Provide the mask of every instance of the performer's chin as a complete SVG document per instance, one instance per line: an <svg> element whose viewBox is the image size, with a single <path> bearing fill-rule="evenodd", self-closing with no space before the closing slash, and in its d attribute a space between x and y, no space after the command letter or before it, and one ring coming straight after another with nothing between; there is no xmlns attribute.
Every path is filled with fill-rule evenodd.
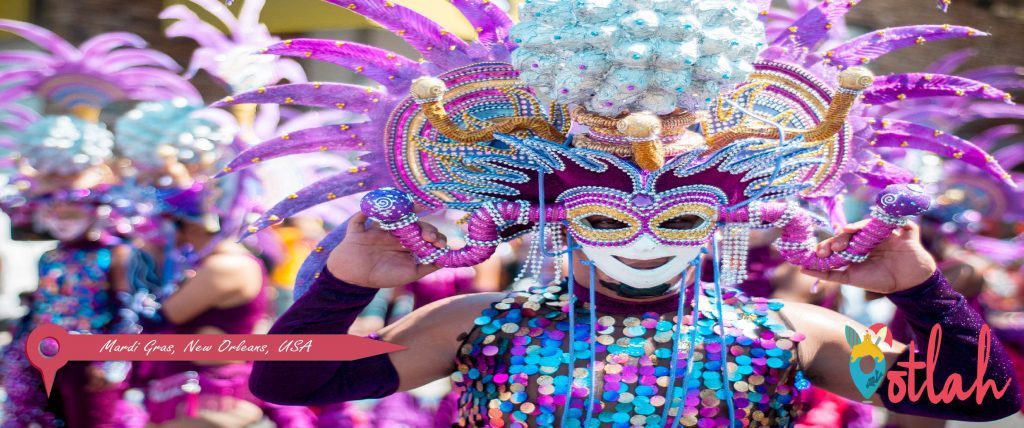
<svg viewBox="0 0 1024 428"><path fill-rule="evenodd" d="M648 299L660 297L666 295L673 287L673 283L667 283L647 288L637 288L625 284L600 280L601 286L616 293L620 297L631 299Z"/></svg>

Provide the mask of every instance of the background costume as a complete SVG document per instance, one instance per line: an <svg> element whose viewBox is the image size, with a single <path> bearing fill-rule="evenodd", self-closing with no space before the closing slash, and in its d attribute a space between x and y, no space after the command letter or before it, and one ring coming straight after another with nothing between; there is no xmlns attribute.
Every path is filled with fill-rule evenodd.
<svg viewBox="0 0 1024 428"><path fill-rule="evenodd" d="M40 285L31 295L29 312L19 325L13 343L5 352L4 385L9 397L5 405L6 425L23 426L35 423L44 426L142 426L145 422L136 408L123 400L129 366L126 362L91 363L75 362L57 374L53 396L48 403L37 371L29 366L24 353L24 337L39 323L54 323L76 333L138 333L138 297L147 295L153 286L148 259L125 238L138 228L144 228L148 214L155 202L133 187L119 185L108 165L113 157L113 135L98 121L101 110L115 101L156 99L171 93L197 97L196 93L172 72L178 66L164 54L146 49L142 39L127 33L101 34L75 47L45 29L16 21L0 21L0 28L16 34L44 48L45 52L13 51L2 53L6 78L15 83L5 89L3 109L28 126L15 138L15 147L22 160L14 185L17 192L4 199L4 210L17 213L36 212L35 217L15 216L20 221L37 221L61 240L56 249L45 254L39 264ZM40 117L14 102L34 95L45 99L49 110L66 114ZM87 390L92 366L101 369L110 387L97 391ZM56 209L75 210L88 227L83 230L59 218ZM114 276L118 270L126 284L119 286Z"/></svg>

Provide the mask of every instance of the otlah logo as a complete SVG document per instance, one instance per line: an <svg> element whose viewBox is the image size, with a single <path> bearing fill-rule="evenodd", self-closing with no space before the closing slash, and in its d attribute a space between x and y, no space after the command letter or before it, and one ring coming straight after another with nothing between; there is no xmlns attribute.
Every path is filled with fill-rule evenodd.
<svg viewBox="0 0 1024 428"><path fill-rule="evenodd" d="M852 347L849 364L850 374L861 395L866 399L870 399L880 385L885 375L887 367L885 355L879 345L883 343L891 347L892 339L886 326L880 323L872 326L865 331L862 336L853 328L848 325L845 330L847 343Z"/></svg>

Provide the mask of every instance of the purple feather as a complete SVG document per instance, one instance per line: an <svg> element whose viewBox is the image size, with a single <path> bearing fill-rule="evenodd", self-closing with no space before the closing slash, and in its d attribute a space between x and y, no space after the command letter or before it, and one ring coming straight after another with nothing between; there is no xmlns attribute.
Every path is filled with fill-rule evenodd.
<svg viewBox="0 0 1024 428"><path fill-rule="evenodd" d="M981 77L1024 77L1024 67L1008 65L996 65L998 66L993 66L975 69L962 73L963 76L972 78L978 80L985 80Z"/></svg>
<svg viewBox="0 0 1024 428"><path fill-rule="evenodd" d="M973 252L979 254L1004 266L1012 265L1020 261L1022 254L1024 254L1024 242L1018 239L1012 240L1004 240L983 236L973 236L964 246Z"/></svg>
<svg viewBox="0 0 1024 428"><path fill-rule="evenodd" d="M998 142L1004 139L1017 136L1021 134L1021 128L1016 125L1009 124L994 127L987 130L972 138L971 141L979 147L987 151L991 151ZM999 156L1001 162L1004 160ZM1012 164L1007 164L1012 167Z"/></svg>
<svg viewBox="0 0 1024 428"><path fill-rule="evenodd" d="M915 178L913 174L909 170L887 162L880 164L876 162L862 164L861 168L853 174L864 180L864 184L876 188L884 188L893 184L904 184L913 183Z"/></svg>
<svg viewBox="0 0 1024 428"><path fill-rule="evenodd" d="M864 92L864 102L871 104L885 104L904 99L909 99L950 96L957 96L1010 102L1010 94L995 88L985 83L957 76L915 73L878 76L873 85Z"/></svg>
<svg viewBox="0 0 1024 428"><path fill-rule="evenodd" d="M160 18L178 20L164 31L170 37L188 37L196 41L200 46L194 53L186 75L193 76L200 70L204 70L224 85L230 93L251 90L257 87L272 84L286 79L294 83L306 81L305 73L298 64L290 60L278 59L259 66L268 68L271 72L259 76L246 73L236 74L230 70L243 70L252 65L249 61L265 61L257 56L257 51L278 41L259 20L265 0L249 0L243 5L238 17L216 0L189 0L210 13L228 28L228 34L223 34L219 28L204 21L192 11L182 5L172 5L161 13Z"/></svg>
<svg viewBox="0 0 1024 428"><path fill-rule="evenodd" d="M978 103L971 106L971 110L962 112L962 115L972 120L981 119L1024 119L1024 107L1016 104L1011 105L1003 103Z"/></svg>
<svg viewBox="0 0 1024 428"><path fill-rule="evenodd" d="M21 99L31 93L31 89L23 85L16 85L4 89L0 89L0 111L6 111L13 110L15 106L21 106L13 101ZM4 73L0 73L1 76Z"/></svg>
<svg viewBox="0 0 1024 428"><path fill-rule="evenodd" d="M103 56L108 54L112 51L121 48L135 48L139 49L147 47L148 43L141 37L135 34L123 32L116 32L97 35L82 43L79 49L84 57L90 57Z"/></svg>
<svg viewBox="0 0 1024 428"><path fill-rule="evenodd" d="M19 124L22 122L16 118L6 117L0 119L0 124L4 127L13 129L19 126ZM5 136L3 138L4 141L9 142L11 139ZM12 144L10 147L14 147Z"/></svg>
<svg viewBox="0 0 1024 428"><path fill-rule="evenodd" d="M992 154L999 159L1001 164L1012 169L1023 164L1024 164L1024 145L1017 143L1005 147Z"/></svg>
<svg viewBox="0 0 1024 428"><path fill-rule="evenodd" d="M826 54L833 66L849 67L864 64L899 49L931 41L968 37L988 36L988 34L969 27L946 25L921 25L919 26L896 27L872 32L853 39L831 50Z"/></svg>
<svg viewBox="0 0 1024 428"><path fill-rule="evenodd" d="M848 221L845 214L842 200L834 197L822 197L820 198L811 198L807 200L811 203L821 207L823 211L827 214L829 223L834 229L839 229L848 224Z"/></svg>
<svg viewBox="0 0 1024 428"><path fill-rule="evenodd" d="M308 129L285 135L258 144L246 150L240 154L227 165L224 171L239 171L264 161L290 155L329 150L355 150L373 152L381 150L366 143L368 141L375 143L380 139L380 125L370 122L354 124L331 125Z"/></svg>
<svg viewBox="0 0 1024 428"><path fill-rule="evenodd" d="M6 85L16 84L17 82L21 82L27 79L35 79L41 77L38 70L26 69L9 69L7 70L0 71L0 82L2 82ZM8 88L0 92L1 93L8 91L12 91L17 87L13 86L9 86ZM27 88L31 90L35 88ZM11 101L9 98L7 101Z"/></svg>
<svg viewBox="0 0 1024 428"><path fill-rule="evenodd" d="M102 71L108 73L113 73L136 67L149 66L164 68L170 70L180 70L180 66L170 57L160 52L149 50L139 50L133 49L114 52L106 56L100 63L95 65Z"/></svg>
<svg viewBox="0 0 1024 428"><path fill-rule="evenodd" d="M282 219L288 218L313 206L332 201L357 193L364 192L386 184L389 178L369 173L368 169L355 172L345 172L333 175L318 181L298 191L286 199L280 202L266 212L256 221L250 224L249 229L243 234L242 239L257 231L277 223Z"/></svg>
<svg viewBox="0 0 1024 428"><path fill-rule="evenodd" d="M932 123L938 121L948 121L956 119L959 122L967 122L966 115L956 113L959 106L960 99L945 98L941 100L929 100L933 101L927 105L921 105L921 102L914 103L913 108L898 108L900 105L888 106L881 106L885 111L873 115L892 119L923 123ZM956 125L949 125L950 128Z"/></svg>
<svg viewBox="0 0 1024 428"><path fill-rule="evenodd" d="M50 67L57 62L50 56L40 52L28 51L6 51L0 53L0 64L8 64L15 67L22 68L35 68Z"/></svg>
<svg viewBox="0 0 1024 428"><path fill-rule="evenodd" d="M948 12L949 7L952 2L952 0L937 0L937 8L943 12Z"/></svg>
<svg viewBox="0 0 1024 428"><path fill-rule="evenodd" d="M66 60L79 58L79 51L72 45L52 32L41 27L31 24L12 20L0 19L0 30L13 33L27 40L52 53L58 57Z"/></svg>
<svg viewBox="0 0 1024 428"><path fill-rule="evenodd" d="M841 1L822 2L818 7L810 10L794 22L787 30L783 32L772 42L772 46L785 46L791 48L812 48L821 42L837 21L842 21L847 12L857 3Z"/></svg>
<svg viewBox="0 0 1024 428"><path fill-rule="evenodd" d="M976 50L972 48L968 48L953 52L944 56L932 64L927 68L927 72L937 74L950 74L954 72L966 62L977 54Z"/></svg>
<svg viewBox="0 0 1024 428"><path fill-rule="evenodd" d="M298 83L272 86L233 96L217 102L212 106L219 107L248 103L265 104L273 104L320 107L355 112L362 112L367 109L371 109L380 104L390 102L390 97L387 92L363 86L340 83Z"/></svg>
<svg viewBox="0 0 1024 428"><path fill-rule="evenodd" d="M889 120L885 129L876 131L873 142L876 147L899 147L926 151L950 158L956 158L968 164L975 166L1003 182L1013 185L1006 172L993 157L989 156L986 152L967 140L924 126L908 122Z"/></svg>
<svg viewBox="0 0 1024 428"><path fill-rule="evenodd" d="M166 98L183 97L194 103L201 103L202 99L195 87L178 75L166 70L153 68L138 68L121 71L111 75L130 95L144 92L148 89L164 90L169 91ZM154 100L148 97L134 99L145 100Z"/></svg>
<svg viewBox="0 0 1024 428"><path fill-rule="evenodd" d="M452 4L466 17L477 32L480 42L490 45L503 41L507 38L508 31L514 24L506 12L489 0L451 0ZM505 58L490 58L496 61L509 61Z"/></svg>
<svg viewBox="0 0 1024 428"><path fill-rule="evenodd" d="M165 34L168 38L181 37L191 38L195 40L202 46L211 47L220 50L226 50L231 48L232 44L230 40L219 30L202 20L185 6L180 5L173 5L165 9L160 13L159 18L164 19L173 19L177 21L169 25L165 30Z"/></svg>
<svg viewBox="0 0 1024 428"><path fill-rule="evenodd" d="M264 31L260 22L260 16L266 0L246 0L242 6L237 19L237 34L249 34L258 31Z"/></svg>
<svg viewBox="0 0 1024 428"><path fill-rule="evenodd" d="M998 88L1008 91L1024 89L1024 67L1014 66L992 66L969 71L962 73L962 76L988 83Z"/></svg>
<svg viewBox="0 0 1024 428"><path fill-rule="evenodd" d="M275 63L275 65L278 69L279 77L284 80L295 83L300 82L304 82L307 80L305 71L298 62L282 60L278 59Z"/></svg>
<svg viewBox="0 0 1024 428"><path fill-rule="evenodd" d="M324 0L330 3L338 5L363 16L381 25L390 31L398 35L430 61L445 69L451 69L471 63L468 52L468 44L436 23L413 10L389 1L381 0Z"/></svg>
<svg viewBox="0 0 1024 428"><path fill-rule="evenodd" d="M193 79L200 70L215 70L218 65L217 58L221 55L217 50L200 46L194 51L191 58L187 69L184 74L184 78ZM220 77L210 74L214 79L221 83L226 84Z"/></svg>
<svg viewBox="0 0 1024 428"><path fill-rule="evenodd" d="M358 43L311 39L295 39L276 44L267 48L265 53L286 56L310 58L331 63L348 69L363 75L392 89L403 89L408 87L411 81L422 74L421 68L418 62L386 50Z"/></svg>
<svg viewBox="0 0 1024 428"><path fill-rule="evenodd" d="M294 290L294 299L297 299L307 292L313 281L325 266L330 253L336 247L343 241L347 233L347 221L327 234L317 245L317 249L310 254L303 262L296 276Z"/></svg>
<svg viewBox="0 0 1024 428"><path fill-rule="evenodd" d="M21 104L11 103L2 107L4 112L5 113L14 117L18 121L9 125L14 129L19 130L38 119L41 116L34 110Z"/></svg>

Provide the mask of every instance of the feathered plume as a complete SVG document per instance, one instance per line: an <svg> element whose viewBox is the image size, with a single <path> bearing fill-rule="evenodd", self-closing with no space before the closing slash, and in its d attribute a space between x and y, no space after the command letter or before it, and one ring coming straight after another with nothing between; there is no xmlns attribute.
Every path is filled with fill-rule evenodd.
<svg viewBox="0 0 1024 428"><path fill-rule="evenodd" d="M127 33L108 33L95 36L77 48L50 31L32 24L10 20L0 20L0 30L13 33L37 45L44 51L9 51L0 53L0 80L11 84L0 92L0 103L5 104L36 94L46 99L51 105L68 112L84 108L98 110L110 103L123 100L155 100L184 97L197 102L201 99L194 87L175 73L180 68L169 56L147 48L145 41L136 35Z"/></svg>
<svg viewBox="0 0 1024 428"><path fill-rule="evenodd" d="M194 39L200 45L193 55L187 74L191 76L200 70L204 70L227 86L230 93L247 91L285 79L294 82L305 82L305 74L300 65L293 61L279 59L272 55L261 54L260 50L279 41L258 19L266 0L246 0L237 17L226 7L216 0L188 0L193 4L207 11L229 30L226 35L212 24L204 21L186 6L181 4L170 6L160 14L160 18L176 21L165 30L168 37L184 37Z"/></svg>
<svg viewBox="0 0 1024 428"><path fill-rule="evenodd" d="M849 116L855 130L853 141L859 162L851 162L848 171L874 187L914 180L914 174L898 166L885 162L875 149L885 147L909 148L931 152L975 166L1008 185L1013 185L1011 177L992 156L969 141L947 134L961 125L981 117L1024 117L1024 111L1014 104L1008 91L1023 82L1015 70L1000 68L956 76L950 74L971 55L967 52L957 52L938 62L926 73L912 73L878 76ZM846 2L822 2L786 25L783 21L768 24L769 28L785 28L763 55L771 59L799 64L825 77L831 76L843 69L867 64L894 51L934 41L988 35L973 28L949 25L925 25L877 30L844 42L837 42L843 35L835 32L842 24L845 14L854 4ZM769 17L786 17L785 13L772 11ZM940 0L940 5L948 5L949 1ZM1003 85L993 84L998 79Z"/></svg>

